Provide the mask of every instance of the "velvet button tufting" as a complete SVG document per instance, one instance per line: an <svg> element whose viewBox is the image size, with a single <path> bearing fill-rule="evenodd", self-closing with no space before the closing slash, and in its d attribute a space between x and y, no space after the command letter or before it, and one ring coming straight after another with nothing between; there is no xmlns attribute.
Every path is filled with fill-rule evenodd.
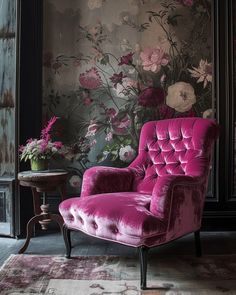
<svg viewBox="0 0 236 295"><path fill-rule="evenodd" d="M114 225L110 226L110 228L111 232L117 234L118 232L118 230L116 226Z"/></svg>
<svg viewBox="0 0 236 295"><path fill-rule="evenodd" d="M83 220L79 215L78 220L82 223L80 224L84 224L84 221Z"/></svg>
<svg viewBox="0 0 236 295"><path fill-rule="evenodd" d="M74 221L74 216L72 215L70 215L68 219L71 221Z"/></svg>
<svg viewBox="0 0 236 295"><path fill-rule="evenodd" d="M96 228L97 230L98 226L96 223L97 222L93 222L93 226L95 230Z"/></svg>

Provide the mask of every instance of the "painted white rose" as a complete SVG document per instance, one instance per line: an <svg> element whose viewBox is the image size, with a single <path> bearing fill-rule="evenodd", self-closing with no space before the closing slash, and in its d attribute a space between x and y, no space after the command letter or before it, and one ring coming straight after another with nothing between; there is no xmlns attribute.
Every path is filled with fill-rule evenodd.
<svg viewBox="0 0 236 295"><path fill-rule="evenodd" d="M178 82L168 87L168 93L166 99L166 103L169 107L173 108L177 111L180 112L184 112L189 111L194 103L196 103L196 98L193 87L188 83L184 82Z"/></svg>
<svg viewBox="0 0 236 295"><path fill-rule="evenodd" d="M122 160L124 162L131 162L134 158L136 154L135 150L129 145L126 146L121 148L120 149L119 154L120 160Z"/></svg>
<svg viewBox="0 0 236 295"><path fill-rule="evenodd" d="M59 150L55 147L52 147L52 152L57 152Z"/></svg>
<svg viewBox="0 0 236 295"><path fill-rule="evenodd" d="M79 188L81 185L81 178L79 176L75 175L73 175L69 180L69 182L72 187Z"/></svg>

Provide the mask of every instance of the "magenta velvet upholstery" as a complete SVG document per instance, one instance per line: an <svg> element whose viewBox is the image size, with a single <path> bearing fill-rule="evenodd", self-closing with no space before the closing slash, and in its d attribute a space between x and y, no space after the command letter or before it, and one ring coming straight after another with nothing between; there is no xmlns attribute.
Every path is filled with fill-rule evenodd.
<svg viewBox="0 0 236 295"><path fill-rule="evenodd" d="M70 229L80 230L92 236L136 247L145 246L151 247L168 242L185 234L199 230L201 226L201 220L207 185L213 144L218 135L218 126L213 120L198 118L178 118L146 123L141 130L138 157L126 168L96 167L88 169L84 174L81 197L70 198L60 204L59 209L66 225Z"/></svg>

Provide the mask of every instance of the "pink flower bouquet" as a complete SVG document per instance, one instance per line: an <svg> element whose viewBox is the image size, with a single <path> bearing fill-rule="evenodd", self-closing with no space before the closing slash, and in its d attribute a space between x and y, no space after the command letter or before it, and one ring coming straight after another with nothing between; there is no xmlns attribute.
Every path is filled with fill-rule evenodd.
<svg viewBox="0 0 236 295"><path fill-rule="evenodd" d="M23 145L19 147L20 156L20 160L49 160L51 157L59 152L63 146L62 142L58 141L52 141L50 131L51 133L52 126L54 125L58 118L54 116L50 119L45 127L41 132L41 134L40 139L31 139L33 138L28 139L26 144L24 147Z"/></svg>

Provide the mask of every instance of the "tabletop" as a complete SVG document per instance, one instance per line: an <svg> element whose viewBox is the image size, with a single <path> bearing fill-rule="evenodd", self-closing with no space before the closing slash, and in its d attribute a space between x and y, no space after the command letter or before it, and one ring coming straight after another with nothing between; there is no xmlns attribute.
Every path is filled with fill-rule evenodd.
<svg viewBox="0 0 236 295"><path fill-rule="evenodd" d="M64 170L61 170L57 169L59 170L54 170L36 171L30 171L32 170L20 172L18 174L18 180L27 181L33 181L50 179L50 180L54 179L58 179L66 177L68 174L68 172Z"/></svg>

